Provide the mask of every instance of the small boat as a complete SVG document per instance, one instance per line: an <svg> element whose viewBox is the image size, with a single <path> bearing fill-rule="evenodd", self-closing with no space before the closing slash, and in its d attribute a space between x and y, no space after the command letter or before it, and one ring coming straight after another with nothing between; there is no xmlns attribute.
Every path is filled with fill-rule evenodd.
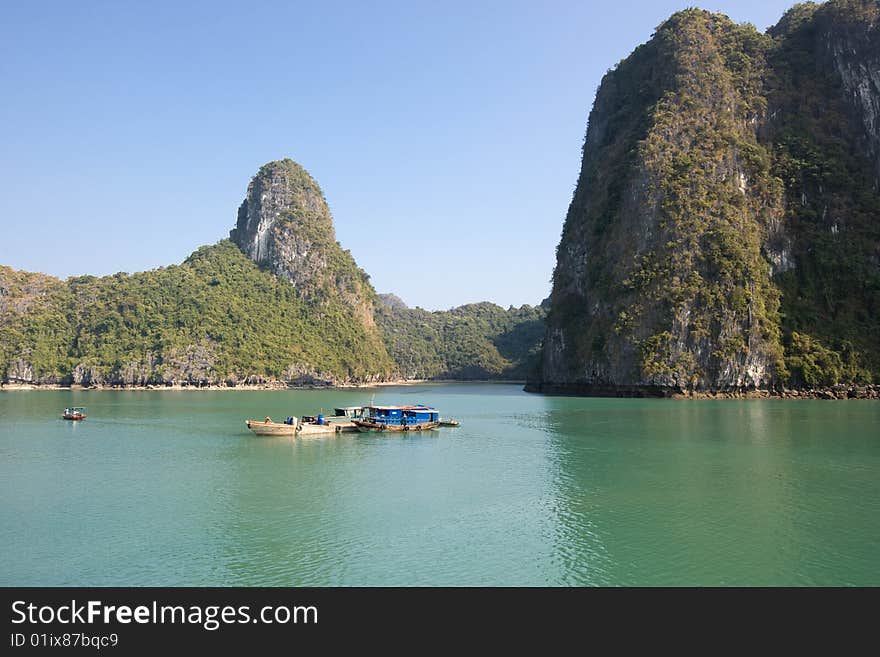
<svg viewBox="0 0 880 657"><path fill-rule="evenodd" d="M246 420L247 427L257 435L264 436L271 436L294 435L296 434L298 423L295 417L288 418L288 420L282 423L272 422L270 417L266 417L264 421L250 420Z"/></svg>
<svg viewBox="0 0 880 657"><path fill-rule="evenodd" d="M302 416L297 429L298 436L324 435L347 432L357 432L357 429L353 423L353 419L362 417L363 407L339 407L334 409L334 414L326 417L323 412L315 416Z"/></svg>
<svg viewBox="0 0 880 657"><path fill-rule="evenodd" d="M430 430L439 426L439 414L436 409L421 405L411 406L368 406L363 408L362 418L351 420L360 432L401 432Z"/></svg>
<svg viewBox="0 0 880 657"><path fill-rule="evenodd" d="M444 427L460 427L460 422L456 420L452 419L441 419L439 422L439 426Z"/></svg>
<svg viewBox="0 0 880 657"><path fill-rule="evenodd" d="M83 411L85 410L84 407L73 407L71 408L65 408L62 417L63 419L68 420L75 421L84 420L87 416Z"/></svg>

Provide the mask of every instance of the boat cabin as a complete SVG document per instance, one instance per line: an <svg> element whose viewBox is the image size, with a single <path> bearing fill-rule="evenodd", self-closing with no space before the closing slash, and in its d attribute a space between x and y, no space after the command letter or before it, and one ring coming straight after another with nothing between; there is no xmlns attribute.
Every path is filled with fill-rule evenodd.
<svg viewBox="0 0 880 657"><path fill-rule="evenodd" d="M363 408L363 417L377 423L381 423L389 425L413 425L439 421L439 413L436 409L422 405L414 405L410 406L369 406Z"/></svg>
<svg viewBox="0 0 880 657"><path fill-rule="evenodd" d="M363 407L358 406L354 407L346 407L334 408L334 416L339 418L344 417L350 419L357 419L363 417Z"/></svg>

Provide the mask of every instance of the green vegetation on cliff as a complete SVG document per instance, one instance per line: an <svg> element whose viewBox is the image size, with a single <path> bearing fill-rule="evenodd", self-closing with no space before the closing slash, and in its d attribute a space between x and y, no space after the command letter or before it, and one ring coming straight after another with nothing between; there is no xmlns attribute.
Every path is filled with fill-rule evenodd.
<svg viewBox="0 0 880 657"><path fill-rule="evenodd" d="M386 347L403 377L422 379L525 379L537 365L537 357L544 331L544 310L541 306L504 309L492 303L469 304L446 311L431 312L418 308L410 309L393 295L381 295L375 319L383 335Z"/></svg>
<svg viewBox="0 0 880 657"><path fill-rule="evenodd" d="M877 134L865 134L862 123L864 109L851 103L853 86L880 104L875 80L860 71L880 68L878 56L880 8L879 3L848 0L818 5L807 3L794 7L772 31L775 42L770 58L772 75L768 76L768 96L774 108L774 119L768 123L768 135L774 148L773 173L785 186L785 219L789 265L774 278L781 292L786 351L795 382L810 385L809 376L800 374L804 345L823 343L832 356L816 360L811 368L822 381L880 380L880 196L875 165ZM859 364L844 368L834 364L838 362Z"/></svg>
<svg viewBox="0 0 880 657"><path fill-rule="evenodd" d="M132 385L172 383L246 383L270 379L346 381L390 377L395 368L381 343L353 320L343 304L304 301L290 283L262 270L229 241L197 250L182 264L134 274L118 274L106 277L81 276L62 282L40 275L0 269L0 297L5 305L0 315L0 378L41 382Z"/></svg>
<svg viewBox="0 0 880 657"><path fill-rule="evenodd" d="M640 154L657 200L658 219L656 243L639 257L631 276L622 283L636 293L628 321L637 321L644 306L651 308L652 335L641 342L642 370L651 379L698 387L717 382L729 386L769 384L768 376L725 378L723 373L754 361L756 353L779 375L784 373L778 330L778 295L770 280L770 267L760 251L780 202L781 186L770 174L770 157L750 126L766 113L766 102L760 94L769 40L749 25L735 25L723 17L695 10L673 16L658 36L664 40L663 48L674 54L675 80L653 110L653 125L646 139L640 143ZM677 326L684 346L675 348L667 327ZM709 352L701 361L699 352Z"/></svg>
<svg viewBox="0 0 880 657"><path fill-rule="evenodd" d="M42 274L17 271L5 266L0 266L0 382L9 379L30 380L36 377L57 382L69 372L68 354L73 336L68 310L71 306L69 289L62 281Z"/></svg>
<svg viewBox="0 0 880 657"><path fill-rule="evenodd" d="M387 295L381 305L366 273L358 267L352 255L336 241L331 214L317 182L299 164L287 159L266 164L251 181L230 240L197 250L182 264L134 274L121 273L108 277L80 276L65 280L0 267L0 381L96 385L232 385L279 381L307 383L371 382L396 378L524 378L536 355L543 332L543 308L506 309L485 302L437 313L411 309Z"/></svg>
<svg viewBox="0 0 880 657"><path fill-rule="evenodd" d="M523 379L535 365L543 332L544 309L539 306L504 309L491 303L472 304L446 311L431 312L407 307L390 295L381 295L375 317L378 333L366 331L347 306L320 298L303 300L292 283L261 269L228 240L197 250L182 264L134 274L72 277L65 282L0 266L0 380L114 385L217 384L257 383L268 380L312 382L368 381L389 378ZM379 334L385 343L374 343Z"/></svg>
<svg viewBox="0 0 880 657"><path fill-rule="evenodd" d="M545 379L593 384L663 386L697 389L767 385L782 367L777 311L779 300L761 249L781 200L781 185L770 176L770 154L759 144L754 126L767 111L761 93L766 51L772 41L749 25L736 25L725 17L696 9L679 12L660 27L655 37L605 76L590 118L580 179L569 212L558 251L544 369Z"/></svg>
<svg viewBox="0 0 880 657"><path fill-rule="evenodd" d="M798 4L767 34L699 9L680 11L658 28L654 37L604 77L590 116L581 173L560 240L539 385L579 388L611 386L709 390L864 381L880 377L880 62L880 4L866 0L833 0L822 5Z"/></svg>
<svg viewBox="0 0 880 657"><path fill-rule="evenodd" d="M249 184L246 197L239 209L236 226L230 233L230 240L260 266L293 283L302 298L327 300L334 298L350 306L360 320L368 323L375 294L367 274L358 267L352 255L337 242L332 216L320 186L303 167L289 158L263 165Z"/></svg>
<svg viewBox="0 0 880 657"><path fill-rule="evenodd" d="M293 382L368 382L390 378L397 372L372 319L376 295L367 276L336 240L331 215L320 187L304 168L288 158L264 165L250 182L231 240L197 250L183 264L130 275L123 273L105 277L81 276L62 282L43 275L0 269L0 379L9 381L116 385L257 383L269 380Z"/></svg>

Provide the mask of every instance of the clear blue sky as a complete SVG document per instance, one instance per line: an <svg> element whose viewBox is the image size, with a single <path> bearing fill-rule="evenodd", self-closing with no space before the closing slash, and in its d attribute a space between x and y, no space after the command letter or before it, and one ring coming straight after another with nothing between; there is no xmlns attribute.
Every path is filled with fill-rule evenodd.
<svg viewBox="0 0 880 657"><path fill-rule="evenodd" d="M334 215L338 238L370 275L378 291L396 293L410 305L436 309L487 299L505 306L539 302L547 295L563 220L576 182L587 118L601 76L653 32L669 14L692 3L671 1L468 2L86 2L5 2L0 30L0 264L62 276L138 271L179 262L199 246L227 237L251 176L267 161L291 156L319 181ZM763 29L777 21L791 1L709 0L699 5ZM367 247L374 233L416 232L426 245L422 253L403 248L383 255Z"/></svg>

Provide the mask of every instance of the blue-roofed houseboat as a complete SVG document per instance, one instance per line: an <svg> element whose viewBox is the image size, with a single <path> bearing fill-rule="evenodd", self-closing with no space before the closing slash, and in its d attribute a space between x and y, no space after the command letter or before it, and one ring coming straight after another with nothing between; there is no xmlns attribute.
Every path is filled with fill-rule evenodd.
<svg viewBox="0 0 880 657"><path fill-rule="evenodd" d="M409 406L367 406L363 408L363 416L352 421L360 432L382 431L403 432L408 431L421 431L436 428L439 424L439 413L436 409L422 405L413 405Z"/></svg>

